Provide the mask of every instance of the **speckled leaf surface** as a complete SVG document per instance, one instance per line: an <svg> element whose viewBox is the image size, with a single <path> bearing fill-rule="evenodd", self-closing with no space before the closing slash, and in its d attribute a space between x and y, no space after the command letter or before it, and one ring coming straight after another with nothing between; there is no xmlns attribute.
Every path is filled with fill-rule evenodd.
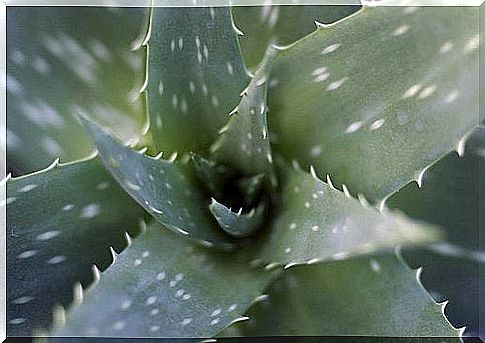
<svg viewBox="0 0 485 343"><path fill-rule="evenodd" d="M142 152L136 151L124 146L106 131L92 122L83 117L83 122L99 152L100 157L106 167L125 190L129 194L158 221L171 230L207 246L215 245L220 248L231 248L230 238L222 233L215 220L211 216L208 210L210 198L206 199L204 194L199 187L195 174L192 169L190 164L160 158L147 156Z"/></svg>
<svg viewBox="0 0 485 343"><path fill-rule="evenodd" d="M239 37L239 40L245 64L249 69L254 70L263 57L268 46L272 44L279 46L283 46L288 45L309 34L315 30L315 21L327 24L334 22L347 16L359 9L359 6L338 6L334 5L330 6L300 6L296 5L286 6L275 6L268 5L264 6L244 6L234 7L232 11L235 23L245 35Z"/></svg>
<svg viewBox="0 0 485 343"><path fill-rule="evenodd" d="M210 211L219 224L222 229L230 235L236 237L244 237L252 235L261 226L265 219L265 204L263 203L245 213L242 212L242 208L237 212L232 211L232 209L220 203L216 200L212 198L212 202L209 206Z"/></svg>
<svg viewBox="0 0 485 343"><path fill-rule="evenodd" d="M438 236L434 227L408 219L400 214L387 211L380 213L367 205L363 204L349 194L338 190L314 176L297 168L287 168L285 177L282 182L281 199L274 211L270 226L256 244L261 260L267 263L275 263L284 264L289 267L294 264L314 263L324 260L338 260L347 258L353 255L364 254L390 248L400 244L406 244L428 242Z"/></svg>
<svg viewBox="0 0 485 343"><path fill-rule="evenodd" d="M427 250L404 249L403 256L413 267L423 266L422 282L436 300L442 301L449 300L445 313L455 326L467 326L465 334L479 336L479 305L484 306L476 299L485 296L479 285L485 281L479 271L485 264L485 253L483 249L483 238L480 234L480 213L483 208L483 200L480 204L481 196L485 193L484 183L479 179L484 176L479 174L484 162L485 130L479 129L471 136L467 143L464 156L460 158L455 153L451 153L427 170L423 178L422 188L418 188L415 184L410 184L390 198L387 203L391 208L399 208L410 216L441 226L446 234L446 241L432 246Z"/></svg>
<svg viewBox="0 0 485 343"><path fill-rule="evenodd" d="M250 321L240 324L245 335L340 335L401 337L418 336L458 336L459 332L451 327L442 314L440 306L433 301L417 281L417 273L406 266L393 254L361 257L351 260L311 266L297 267L286 272L270 288L267 299L256 305L249 311Z"/></svg>
<svg viewBox="0 0 485 343"><path fill-rule="evenodd" d="M228 7L204 8L153 8L151 34L149 38L148 99L150 122L150 130L155 148L170 152L179 152L192 151L204 154L217 137L218 130L226 123L229 112L237 105L240 93L249 82L238 47L237 36Z"/></svg>
<svg viewBox="0 0 485 343"><path fill-rule="evenodd" d="M24 174L47 167L52 160L59 157L62 162L72 161L86 156L94 150L76 116L81 112L110 127L125 140L140 134L147 120L141 101L135 98L143 82L142 55L131 51L130 44L140 35L142 25L145 20L145 9L139 8L20 7L10 6L7 11L7 97L7 121L8 169L16 175Z"/></svg>
<svg viewBox="0 0 485 343"><path fill-rule="evenodd" d="M381 200L414 179L419 179L420 172L427 166L453 149L461 151L463 136L478 123L478 7L420 7L414 8L376 7L367 8L334 25L323 27L290 47L278 53L273 64L272 83L277 85L269 91L269 105L272 114L269 118L269 126L278 139L273 148L288 158L296 158L305 165L313 164L319 173L331 175L337 184L345 183L351 191L364 194L371 201Z"/></svg>
<svg viewBox="0 0 485 343"><path fill-rule="evenodd" d="M9 335L29 336L33 334L32 330L48 326L52 319L52 309L55 304L67 305L72 301L74 284L79 282L86 286L93 281L93 264L104 270L111 262L110 245L120 252L126 245L125 231L133 236L138 233L144 212L118 185L104 169L97 158L85 162L57 167L21 178L9 180L7 184L7 198L1 205L6 206L7 216L7 277L8 281L7 296L7 331Z"/></svg>
<svg viewBox="0 0 485 343"><path fill-rule="evenodd" d="M221 163L228 165L243 174L248 175L252 175L262 173L271 173L273 169L273 161L268 133L267 115L268 109L267 104L268 74L271 67L273 54L270 50L264 64L257 72L247 88L242 93L242 98L238 106L231 111L231 117L226 125L219 131L221 135L219 139L212 145L211 150L215 159ZM249 159L252 163L247 163Z"/></svg>
<svg viewBox="0 0 485 343"><path fill-rule="evenodd" d="M156 224L148 227L146 233L135 241L131 247L118 257L114 265L102 275L96 287L86 293L85 301L68 316L67 325L53 334L63 336L92 334L97 336L142 337L210 337L215 335L232 321L241 317L254 299L258 296L271 278L271 273L253 269L241 255L219 253L203 248L198 248Z"/></svg>

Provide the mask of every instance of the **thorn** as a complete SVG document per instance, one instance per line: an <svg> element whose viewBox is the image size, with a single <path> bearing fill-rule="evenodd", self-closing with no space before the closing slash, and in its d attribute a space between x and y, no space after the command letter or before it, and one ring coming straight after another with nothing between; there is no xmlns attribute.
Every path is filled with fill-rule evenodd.
<svg viewBox="0 0 485 343"><path fill-rule="evenodd" d="M109 249L112 257L112 263L109 265L111 266L115 263L117 258L117 254L111 245Z"/></svg>
<svg viewBox="0 0 485 343"><path fill-rule="evenodd" d="M53 315L52 313L53 321L53 326L57 327L61 327L64 326L65 322L65 310L63 306L59 304L55 304L53 308Z"/></svg>
<svg viewBox="0 0 485 343"><path fill-rule="evenodd" d="M280 265L279 263L275 262L267 264L264 268L266 271L269 271L275 268Z"/></svg>
<svg viewBox="0 0 485 343"><path fill-rule="evenodd" d="M258 86L258 87L264 84L267 80L266 76L263 76L263 77L257 80L256 82L256 86Z"/></svg>
<svg viewBox="0 0 485 343"><path fill-rule="evenodd" d="M235 30L236 34L240 36L244 36L244 33L235 25L234 21L232 21L232 25L234 30Z"/></svg>
<svg viewBox="0 0 485 343"><path fill-rule="evenodd" d="M290 268L299 264L300 263L295 262L291 262L291 263L286 264L283 269L285 269L285 270Z"/></svg>
<svg viewBox="0 0 485 343"><path fill-rule="evenodd" d="M149 204L147 204L149 208L149 210L150 210L158 214L162 214L162 215L164 214L163 211L160 210L156 208Z"/></svg>
<svg viewBox="0 0 485 343"><path fill-rule="evenodd" d="M253 299L252 304L253 304L267 300L269 297L269 295L267 294L263 294L261 295L260 295Z"/></svg>
<svg viewBox="0 0 485 343"><path fill-rule="evenodd" d="M179 153L176 152L172 153L168 160L169 163L173 163L177 158L178 154Z"/></svg>
<svg viewBox="0 0 485 343"><path fill-rule="evenodd" d="M346 185L344 184L342 184L342 188L344 193L347 198L352 198L352 197Z"/></svg>
<svg viewBox="0 0 485 343"><path fill-rule="evenodd" d="M273 162L272 155L268 152L266 156L269 163L272 164Z"/></svg>
<svg viewBox="0 0 485 343"><path fill-rule="evenodd" d="M329 174L327 174L326 179L327 183L333 190L337 190L334 186L332 182L331 178Z"/></svg>
<svg viewBox="0 0 485 343"><path fill-rule="evenodd" d="M267 130L265 126L264 125L262 133L263 133L262 137L264 141L265 140L267 139Z"/></svg>
<svg viewBox="0 0 485 343"><path fill-rule="evenodd" d="M321 258L314 258L309 260L305 263L308 265L310 265L323 261L323 259Z"/></svg>
<svg viewBox="0 0 485 343"><path fill-rule="evenodd" d="M132 239L128 232L125 232L125 238L127 242L127 247L130 247L132 244Z"/></svg>
<svg viewBox="0 0 485 343"><path fill-rule="evenodd" d="M248 316L243 316L238 318L237 318L230 322L229 325L231 325L238 322L246 321L250 319Z"/></svg>
<svg viewBox="0 0 485 343"><path fill-rule="evenodd" d="M229 116L232 116L237 113L239 108L238 107L237 105L229 114Z"/></svg>
<svg viewBox="0 0 485 343"><path fill-rule="evenodd" d="M387 198L385 198L381 200L378 203L378 209L380 213L382 213L386 210L385 205L385 201L386 203Z"/></svg>
<svg viewBox="0 0 485 343"><path fill-rule="evenodd" d="M244 88L239 95L242 96L246 95L248 91L249 87L249 86L245 88Z"/></svg>
<svg viewBox="0 0 485 343"><path fill-rule="evenodd" d="M369 203L363 194L358 194L357 196L359 201L363 207L368 208L368 209L371 208L371 207Z"/></svg>
<svg viewBox="0 0 485 343"><path fill-rule="evenodd" d="M465 153L465 151L466 141L469 135L467 134L463 136L459 141L456 148L456 151L459 157L463 157Z"/></svg>
<svg viewBox="0 0 485 343"><path fill-rule="evenodd" d="M74 284L73 291L73 301L71 306L77 306L81 304L83 300L83 289L81 283L77 282Z"/></svg>
<svg viewBox="0 0 485 343"><path fill-rule="evenodd" d="M416 180L416 182L419 188L421 188L423 183L423 178L428 168L429 167L425 167L419 174Z"/></svg>
<svg viewBox="0 0 485 343"><path fill-rule="evenodd" d="M160 152L153 158L156 160L158 160L163 157L164 152L162 152L164 151Z"/></svg>
<svg viewBox="0 0 485 343"><path fill-rule="evenodd" d="M228 130L229 128L229 123L227 124L221 128L218 132L218 134L222 134Z"/></svg>
<svg viewBox="0 0 485 343"><path fill-rule="evenodd" d="M242 214L243 208L241 207L237 213L238 217L239 216Z"/></svg>
<svg viewBox="0 0 485 343"><path fill-rule="evenodd" d="M92 267L93 278L93 282L90 286L90 288L97 284L99 282L100 278L100 272L98 268L94 263Z"/></svg>
<svg viewBox="0 0 485 343"><path fill-rule="evenodd" d="M317 29L325 28L329 26L327 25L316 20L315 19L314 23Z"/></svg>
<svg viewBox="0 0 485 343"><path fill-rule="evenodd" d="M309 169L310 171L311 176L316 179L318 180L318 177L316 173L313 165L310 165Z"/></svg>
<svg viewBox="0 0 485 343"><path fill-rule="evenodd" d="M144 147L139 150L138 151L139 154L145 154L148 149L148 147Z"/></svg>

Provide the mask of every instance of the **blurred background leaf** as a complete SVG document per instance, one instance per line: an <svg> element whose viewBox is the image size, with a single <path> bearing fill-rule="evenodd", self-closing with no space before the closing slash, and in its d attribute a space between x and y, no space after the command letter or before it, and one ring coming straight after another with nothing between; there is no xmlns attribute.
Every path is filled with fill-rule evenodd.
<svg viewBox="0 0 485 343"><path fill-rule="evenodd" d="M73 7L9 7L7 11L7 111L8 115L7 132L8 155L6 169L16 175L24 174L46 167L58 156L64 162L75 160L88 155L93 149L76 118L77 113L83 113L108 126L125 139L130 139L142 132L142 128L146 121L143 103L137 95L143 81L143 57L141 52L132 52L131 45L141 34L144 27L146 8Z"/></svg>

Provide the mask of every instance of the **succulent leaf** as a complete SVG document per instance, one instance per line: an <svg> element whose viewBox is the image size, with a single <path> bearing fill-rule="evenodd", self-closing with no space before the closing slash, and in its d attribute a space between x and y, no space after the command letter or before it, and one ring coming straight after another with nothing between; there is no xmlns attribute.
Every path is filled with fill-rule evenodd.
<svg viewBox="0 0 485 343"><path fill-rule="evenodd" d="M192 169L190 164L175 161L171 159L167 160L162 159L160 154L156 157L150 157L141 152L135 151L123 145L106 131L86 118L82 118L83 123L98 149L101 159L106 167L125 190L130 195L158 221L170 230L194 240L206 246L216 246L220 248L231 248L230 238L222 233L208 211L208 201L199 187L195 174Z"/></svg>
<svg viewBox="0 0 485 343"><path fill-rule="evenodd" d="M310 266L300 266L285 272L270 288L267 299L256 305L249 311L250 321L240 324L245 335L254 336L277 335L325 335L384 336L389 337L402 336L425 336L456 337L460 334L446 320L441 311L439 304L434 303L417 281L419 274L411 270L392 254L360 257L350 260Z"/></svg>
<svg viewBox="0 0 485 343"><path fill-rule="evenodd" d="M8 160L9 169L16 175L24 174L47 167L52 159L59 158L64 162L76 160L91 154L93 148L76 116L81 112L108 126L125 140L131 139L142 132L147 120L142 101L131 95L137 95L143 81L141 75L143 61L141 54L130 51L130 43L138 35L144 20L145 9L70 7L13 7L8 9L7 45L8 55L7 82L8 100L7 104L8 120L7 126ZM38 147L29 149L25 146Z"/></svg>
<svg viewBox="0 0 485 343"><path fill-rule="evenodd" d="M239 37L239 40L245 64L248 69L255 70L262 59L268 46L273 45L282 46L290 44L311 33L315 28L315 22L327 24L330 24L351 14L360 8L360 6L337 6L333 5L327 6L300 6L296 5L288 6L276 6L269 5L265 6L243 6L233 7L232 11L236 25L240 28L244 35Z"/></svg>
<svg viewBox="0 0 485 343"><path fill-rule="evenodd" d="M196 172L199 178L207 190L214 196L220 196L225 186L226 181L230 175L229 171L224 165L219 165L213 161L208 160L203 157L196 154L192 153L191 158Z"/></svg>
<svg viewBox="0 0 485 343"><path fill-rule="evenodd" d="M329 178L326 183L318 179L312 168L312 175L297 168L286 168L286 174L282 183L280 203L276 205L268 230L258 240L255 246L259 251L259 258L265 262L284 264L288 267L298 264L344 259L357 254L366 254L393 247L397 245L428 242L439 237L432 226L410 220L400 214L387 211L381 213L352 197L348 191L342 192L334 188Z"/></svg>
<svg viewBox="0 0 485 343"><path fill-rule="evenodd" d="M80 283L85 287L94 281L93 264L103 271L111 262L110 246L120 252L126 245L126 232L133 236L140 232L140 225L144 212L117 184L105 170L98 159L94 158L87 161L61 166L54 164L47 170L7 181L7 199L0 205L7 206L7 276L9 284L7 291L7 300L8 334L14 336L34 335L34 329L45 328L50 325L52 310L55 304L66 305L77 295L73 288Z"/></svg>
<svg viewBox="0 0 485 343"><path fill-rule="evenodd" d="M456 326L467 326L464 334L479 337L479 302L475 301L481 297L479 284L485 282L483 275L479 271L485 264L485 252L481 249L480 218L480 194L484 194L485 183L479 181L480 176L479 172L484 163L483 154L485 146L485 129L479 129L471 136L467 143L464 156L460 158L456 154L451 153L428 169L423 177L423 184L421 188L411 183L387 200L388 207L401 209L409 216L442 226L447 237L445 242L433 245L426 249L403 249L403 257L412 267L423 267L421 278L423 285L437 301L449 300L445 312L449 320Z"/></svg>
<svg viewBox="0 0 485 343"><path fill-rule="evenodd" d="M337 184L344 183L356 192L363 194L373 202L380 201L412 180L418 180L422 170L453 149L461 153L465 136L478 122L478 7L413 8L376 7L366 8L356 14L330 26L322 27L312 34L279 52L274 61L270 82L276 86L269 91L269 105L272 114L269 118L270 130L275 132L278 142L273 149L289 158L298 158L303 165L313 164L319 173L331 175Z"/></svg>
<svg viewBox="0 0 485 343"><path fill-rule="evenodd" d="M70 313L66 326L54 332L54 336L86 335L128 337L212 337L233 321L245 319L243 315L255 297L259 296L263 289L272 278L272 274L253 268L239 255L220 253L191 245L188 241L181 239L154 222L143 235L133 242L133 245L118 257L114 265L101 275L99 283L87 293L85 301Z"/></svg>
<svg viewBox="0 0 485 343"><path fill-rule="evenodd" d="M156 149L163 149L168 152L182 152L191 151L206 155L210 145L216 139L218 130L227 122L227 115L235 106L239 95L249 81L240 53L229 7L219 7L185 8L181 7L169 8L153 8L150 34L148 44L149 48L148 59L148 101L150 121L150 132Z"/></svg>
<svg viewBox="0 0 485 343"><path fill-rule="evenodd" d="M242 207L237 213L233 211L213 198L209 208L212 214L224 231L230 235L236 237L246 237L254 234L256 230L260 228L265 219L266 207L264 203L262 203L257 207L252 209L246 213L242 213Z"/></svg>
<svg viewBox="0 0 485 343"><path fill-rule="evenodd" d="M264 181L266 177L266 174L258 174L256 175L242 178L238 183L238 187L240 191L244 198L244 202L247 204L253 203L261 194L263 187Z"/></svg>
<svg viewBox="0 0 485 343"><path fill-rule="evenodd" d="M255 75L246 89L241 94L242 98L239 104L231 113L231 117L226 125L220 131L221 136L214 144L211 148L215 159L221 163L229 166L238 171L244 175L252 175L262 173L266 173L271 174L273 169L273 160L268 132L267 115L268 109L267 104L268 74L271 67L274 52L270 49L261 67Z"/></svg>

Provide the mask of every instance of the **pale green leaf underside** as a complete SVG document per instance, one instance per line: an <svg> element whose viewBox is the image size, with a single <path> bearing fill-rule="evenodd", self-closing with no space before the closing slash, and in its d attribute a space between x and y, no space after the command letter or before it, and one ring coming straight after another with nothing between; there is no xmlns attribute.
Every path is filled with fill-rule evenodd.
<svg viewBox="0 0 485 343"><path fill-rule="evenodd" d="M96 264L100 269L106 268L111 262L110 245L120 252L126 245L125 231L133 236L137 234L144 211L125 193L105 170L97 158L91 160L61 167L56 166L51 169L7 182L7 200L1 206L7 206L7 276L9 284L7 296L7 329L10 336L29 336L33 334L33 330L50 325L54 303L67 305L73 300L73 287L77 281L86 286L93 281L92 265Z"/></svg>
<svg viewBox="0 0 485 343"><path fill-rule="evenodd" d="M453 329L442 315L440 305L434 303L417 281L416 272L409 269L392 254L387 254L311 266L297 267L285 273L270 287L268 299L256 305L249 311L250 321L241 324L244 335L339 335L403 337L426 336L457 337L459 332Z"/></svg>
<svg viewBox="0 0 485 343"><path fill-rule="evenodd" d="M8 60L7 93L8 132L7 136L9 169L18 174L24 174L44 168L54 159L58 157L63 161L72 161L88 155L94 150L76 117L80 112L90 116L110 128L125 139L129 139L139 134L146 123L146 115L141 101L135 98L142 83L142 55L131 51L130 44L139 35L146 9L50 7L9 7L8 12L7 42Z"/></svg>
<svg viewBox="0 0 485 343"><path fill-rule="evenodd" d="M168 8L154 8L149 42L148 99L150 122L150 131L156 149L171 152L192 151L205 154L217 136L217 132L227 121L227 116L237 103L241 92L249 81L240 54L235 30L233 28L229 7L205 8Z"/></svg>
<svg viewBox="0 0 485 343"><path fill-rule="evenodd" d="M87 292L85 301L68 316L67 325L53 334L63 336L72 335L83 336L87 335L129 337L210 337L215 335L232 321L242 316L254 298L258 296L271 278L271 274L253 269L240 255L216 253L212 250L197 248L156 224L148 227L146 233L139 237L130 248L118 257L114 265L103 274L95 288Z"/></svg>
<svg viewBox="0 0 485 343"><path fill-rule="evenodd" d="M376 7L365 9L351 17L316 32L277 54L274 64L271 82L276 86L269 91L270 128L279 138L273 148L288 158L298 158L304 165L313 164L318 172L331 175L338 184L345 183L352 192L363 194L372 201L381 200L413 179L417 179L424 168L453 149L461 150L460 139L477 124L478 112L478 7L420 7L416 8Z"/></svg>
<svg viewBox="0 0 485 343"><path fill-rule="evenodd" d="M301 170L287 168L281 191L281 198L274 211L271 223L262 237L259 238L256 246L259 251L259 258L266 263L292 264L313 263L320 261L345 259L352 255L363 254L391 248L400 244L419 243L432 240L438 236L431 226L409 220L398 213L391 213L387 211L380 213L373 208L363 206L360 202L307 173Z"/></svg>
<svg viewBox="0 0 485 343"><path fill-rule="evenodd" d="M83 117L83 122L98 149L101 159L106 167L128 194L132 197L158 221L171 230L207 246L215 245L224 248L231 248L230 238L222 233L217 224L212 218L208 210L210 199L205 198L190 164L150 157L140 152L135 151L123 145L100 127Z"/></svg>
<svg viewBox="0 0 485 343"><path fill-rule="evenodd" d="M246 175L251 175L272 172L273 168L273 161L271 151L270 140L268 134L267 114L268 110L267 105L268 74L271 67L273 54L269 52L264 64L258 71L242 94L242 98L238 106L231 112L231 116L227 124L220 130L221 136L211 148L215 159L221 163L225 164L233 168Z"/></svg>
<svg viewBox="0 0 485 343"><path fill-rule="evenodd" d="M213 199L209 207L211 213L225 232L234 237L244 237L252 235L258 228L260 228L265 219L265 204L263 203L246 213L242 213L242 207L238 213L232 211L231 209Z"/></svg>
<svg viewBox="0 0 485 343"><path fill-rule="evenodd" d="M336 21L352 13L357 10L360 6L299 6L293 5L291 6L246 6L234 7L232 11L235 23L245 35L239 37L239 40L246 67L254 70L262 59L266 51L267 47L273 44L280 46L288 45L309 34L315 30L315 21L328 24Z"/></svg>

